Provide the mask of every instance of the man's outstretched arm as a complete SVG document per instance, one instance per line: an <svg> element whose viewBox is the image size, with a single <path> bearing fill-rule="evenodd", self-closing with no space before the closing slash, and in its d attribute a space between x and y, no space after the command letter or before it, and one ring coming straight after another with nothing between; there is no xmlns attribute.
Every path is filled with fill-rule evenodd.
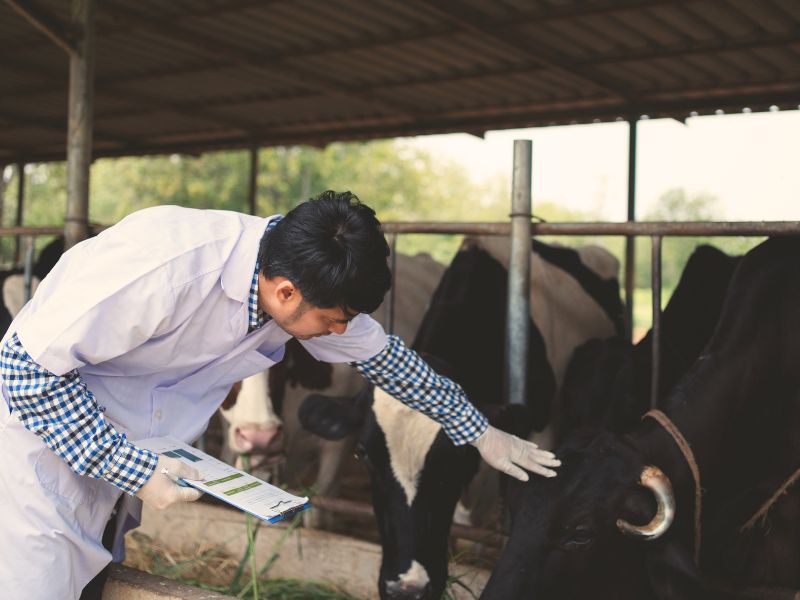
<svg viewBox="0 0 800 600"><path fill-rule="evenodd" d="M556 474L551 468L561 465L552 453L539 449L536 445L506 433L490 425L484 415L470 402L461 386L449 379L439 375L414 351L408 348L397 335L389 335L387 347L370 359L349 363L369 381L408 406L423 413L441 425L444 431L455 445L472 444L478 449L485 461L498 470L526 481L528 477L523 468L550 478Z"/></svg>

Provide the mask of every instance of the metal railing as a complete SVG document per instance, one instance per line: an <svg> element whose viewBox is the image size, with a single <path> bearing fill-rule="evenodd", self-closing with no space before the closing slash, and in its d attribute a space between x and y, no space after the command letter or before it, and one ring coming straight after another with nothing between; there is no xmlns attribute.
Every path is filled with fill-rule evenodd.
<svg viewBox="0 0 800 600"><path fill-rule="evenodd" d="M651 279L653 324L651 404L656 402L660 372L661 306L661 250L663 237L682 237L773 236L800 235L800 222L794 221L774 222L611 222L589 223L530 223L530 236L643 236L651 238L651 251L652 273ZM508 222L388 222L383 224L384 233L388 236L394 257L398 236L406 234L436 234L510 236L512 225ZM369 504L330 498L317 498L314 502L319 508L336 513L354 516L369 517L375 514ZM451 532L453 537L494 545L505 539L495 531L454 525ZM59 235L64 232L62 227L0 227L0 236L30 235ZM394 295L390 294L388 312L390 321L389 330L394 317ZM632 302L632 298L626 298L627 302Z"/></svg>

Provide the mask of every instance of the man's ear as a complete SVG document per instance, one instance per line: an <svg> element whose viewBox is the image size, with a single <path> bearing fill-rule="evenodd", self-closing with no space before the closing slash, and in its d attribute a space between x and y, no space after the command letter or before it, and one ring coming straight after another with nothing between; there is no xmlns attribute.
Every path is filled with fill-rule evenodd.
<svg viewBox="0 0 800 600"><path fill-rule="evenodd" d="M294 284L289 280L283 277L277 277L273 280L275 283L275 295L279 302L284 303L290 302L296 299L299 294L298 290Z"/></svg>

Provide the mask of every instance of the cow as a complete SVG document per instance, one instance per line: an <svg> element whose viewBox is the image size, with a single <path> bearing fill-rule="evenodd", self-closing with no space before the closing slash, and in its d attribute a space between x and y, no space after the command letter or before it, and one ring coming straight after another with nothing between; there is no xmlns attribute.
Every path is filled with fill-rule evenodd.
<svg viewBox="0 0 800 600"><path fill-rule="evenodd" d="M11 269L0 272L0 286L2 286L2 305L0 305L0 330L4 335L16 315L24 306L25 298L24 269L16 267ZM34 294L40 282L53 268L64 251L64 236L57 236L42 249L33 265L31 273L31 284L30 295Z"/></svg>
<svg viewBox="0 0 800 600"><path fill-rule="evenodd" d="M568 366L560 401L561 419L564 431L570 432L587 425L601 426L611 431L618 432L630 430L650 406L652 367L652 330L634 346L623 336L591 340L576 350ZM658 404L689 368L710 338L718 319L729 282L740 257L733 257L712 246L700 245L694 251L685 265L680 278L662 314L659 388L657 398Z"/></svg>
<svg viewBox="0 0 800 600"><path fill-rule="evenodd" d="M528 406L503 406L501 397L504 359L504 330L507 282L508 240L501 238L467 238L441 280L413 346L439 371L457 381L495 426L524 437L535 429L556 431L558 411L556 398L573 348L595 337L608 337L622 330L622 308L616 276L618 261L606 251L594 246L576 250L533 242L531 301L531 353L528 369L531 393ZM437 424L379 390L361 393L356 400L313 394L305 400L298 414L305 428L330 439L359 431L358 453L370 469L373 500L383 551L379 582L380 598L439 598L447 581L447 540L457 500L478 468L479 456L474 446L454 446ZM496 497L496 481L480 484Z"/></svg>
<svg viewBox="0 0 800 600"><path fill-rule="evenodd" d="M268 373L265 371L254 375L234 385L220 408L220 415L222 420L223 442L220 456L222 460L239 468L243 467L242 455L251 455L249 468L270 468L282 460L283 447L282 432L282 420L275 411L269 396Z"/></svg>
<svg viewBox="0 0 800 600"><path fill-rule="evenodd" d="M800 588L800 490L796 484L800 471L800 314L800 237L769 239L746 254L734 272L715 330L701 354L663 401L663 414L650 414L625 435L591 429L571 434L556 451L562 462L558 477L548 480L533 477L529 483L511 486L512 531L481 599L567 600L598 596L620 600L647 598L680 600L736 598L792 599Z"/></svg>

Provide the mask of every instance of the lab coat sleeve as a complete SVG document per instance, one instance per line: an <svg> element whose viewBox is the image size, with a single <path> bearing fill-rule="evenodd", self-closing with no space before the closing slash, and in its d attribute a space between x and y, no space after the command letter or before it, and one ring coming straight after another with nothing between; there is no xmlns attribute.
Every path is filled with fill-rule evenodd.
<svg viewBox="0 0 800 600"><path fill-rule="evenodd" d="M441 425L445 433L455 445L462 445L473 441L485 432L488 426L488 421L468 399L463 389L455 382L438 374L414 351L406 347L401 338L395 335L390 335L385 349L369 359L351 363L366 379L406 405L424 414Z"/></svg>
<svg viewBox="0 0 800 600"><path fill-rule="evenodd" d="M118 432L105 420L102 407L98 405L76 369L63 376L55 375L36 363L24 349L14 333L0 349L0 370L10 411L16 415L25 427L40 437L49 448L60 456L76 473L95 478L103 478L124 491L134 493L149 479L157 464L157 456L153 453L130 444L125 435Z"/></svg>
<svg viewBox="0 0 800 600"><path fill-rule="evenodd" d="M3 378L17 408L28 417L22 422L66 461L75 472L106 480L128 492L136 492L150 476L156 464L155 455L132 444L109 423L77 370L88 364L100 364L123 354L170 329L175 312L175 299L169 276L169 265L162 264L138 240L105 232L94 238L82 242L67 252L40 285L32 299L12 324L10 331L15 333L21 355L16 374L4 369ZM36 389L28 386L27 379L37 380ZM8 338L1 351L8 348ZM9 381L19 389L13 391Z"/></svg>
<svg viewBox="0 0 800 600"><path fill-rule="evenodd" d="M320 361L332 363L347 363L364 360L374 356L387 346L387 336L382 326L367 314L359 314L349 322L346 331L341 334L332 334L308 340L299 340L302 346L315 358Z"/></svg>

